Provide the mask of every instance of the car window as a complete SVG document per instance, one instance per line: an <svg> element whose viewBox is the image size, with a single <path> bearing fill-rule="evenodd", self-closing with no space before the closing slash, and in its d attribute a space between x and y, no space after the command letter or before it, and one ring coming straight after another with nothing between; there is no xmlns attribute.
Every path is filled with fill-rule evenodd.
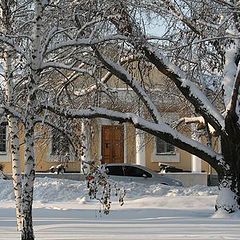
<svg viewBox="0 0 240 240"><path fill-rule="evenodd" d="M123 172L122 166L106 166L106 173L109 175L122 176L124 175Z"/></svg>
<svg viewBox="0 0 240 240"><path fill-rule="evenodd" d="M149 178L153 177L152 176L151 174L144 170L134 166L125 166L124 168L124 172L125 176L140 177L144 177L144 175Z"/></svg>

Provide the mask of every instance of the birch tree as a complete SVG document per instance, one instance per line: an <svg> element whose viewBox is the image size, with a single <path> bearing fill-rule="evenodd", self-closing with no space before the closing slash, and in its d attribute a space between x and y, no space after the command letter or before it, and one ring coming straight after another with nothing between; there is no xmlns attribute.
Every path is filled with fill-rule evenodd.
<svg viewBox="0 0 240 240"><path fill-rule="evenodd" d="M14 5L14 16L19 19L14 29L18 29L14 34L2 31L0 35L0 41L4 50L9 49L18 57L21 68L20 95L21 108L6 101L2 106L4 111L19 119L25 127L25 167L21 193L22 239L34 239L32 220L33 187L35 175L34 130L36 123L48 124L53 117L71 119L88 119L101 117L121 122L129 122L139 129L143 130L199 157L211 165L219 173L220 187L220 193L216 203L216 210L222 210L228 213L233 213L239 211L239 153L238 92L239 88L238 73L238 15L233 9L238 9L237 3L221 1L204 1L204 5L198 2L186 1L98 1L92 0L86 1L20 1L20 5ZM192 106L197 118L190 120L195 122L199 119L219 137L221 142L221 151L217 151L210 146L191 139L165 123L158 109L158 101L154 100L149 92L123 63L124 58L126 63L136 56L143 58L169 79ZM101 104L97 104L94 97L101 88L107 93L111 91L107 83L113 75L130 88L142 102L148 114L145 119L138 116L132 112L120 112L104 108ZM145 32L148 14L161 20L167 26L164 36L151 36ZM211 88L215 91L217 87L224 89L223 102L224 109L215 103L213 98L206 95L206 89ZM11 60L11 69L14 66Z"/></svg>
<svg viewBox="0 0 240 240"><path fill-rule="evenodd" d="M20 230L21 228L21 190L22 192L21 183L21 168L19 158L19 122L15 114L9 113L6 115L8 124L9 132L10 146L12 165L12 175L14 190L16 205L17 229ZM15 70L17 69L17 62L14 60L16 56L16 52L10 45L6 44L4 49L2 52L2 65L3 69L2 78L2 84L1 88L4 98L6 105L12 107L17 105L14 93L14 88L18 82L19 79ZM14 35L14 31L12 18L12 9L15 4L13 1L1 1L1 15L0 19L1 23L1 30L2 34L9 35Z"/></svg>

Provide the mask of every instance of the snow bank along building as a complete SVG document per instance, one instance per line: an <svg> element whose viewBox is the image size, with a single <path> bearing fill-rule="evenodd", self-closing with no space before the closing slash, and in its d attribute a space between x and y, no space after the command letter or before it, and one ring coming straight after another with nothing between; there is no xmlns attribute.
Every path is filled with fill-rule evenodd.
<svg viewBox="0 0 240 240"><path fill-rule="evenodd" d="M165 142L159 138L136 129L130 123L121 123L101 118L86 120L78 120L80 128L78 130L79 138L83 138L84 147L83 156L76 155L71 151L71 147L61 134L59 135L55 130L47 128L43 129L37 127L36 132L36 146L35 150L36 156L36 171L47 172L51 166L55 166L62 162L66 166L67 171L72 172L77 172L81 171L81 160L87 161L91 160L106 163L123 163L140 164L149 168L155 171L160 171L160 164L167 164L182 169L187 172L192 172L201 174L201 172L210 173L213 171L208 164L194 156ZM178 93L174 86L161 76L156 75L153 79L151 74L144 83L144 87L155 104L158 108L163 119L169 124L177 128L183 133L196 139L196 135L192 135L192 125L185 125L179 124L179 118L191 115L190 107ZM98 106L120 111L129 112L133 112L145 118L149 118L147 111L139 99L130 88L115 79L113 79L108 85L111 90L108 94L101 92L97 94L98 102ZM11 172L11 158L8 146L8 128L6 124L2 124L0 128L0 163L4 165L4 172ZM21 136L22 131L20 129L20 158L24 160L24 147L23 140Z"/></svg>

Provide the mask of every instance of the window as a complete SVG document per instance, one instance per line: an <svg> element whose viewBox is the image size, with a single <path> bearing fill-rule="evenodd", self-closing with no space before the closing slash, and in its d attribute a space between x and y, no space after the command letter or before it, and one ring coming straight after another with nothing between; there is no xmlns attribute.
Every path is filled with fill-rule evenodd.
<svg viewBox="0 0 240 240"><path fill-rule="evenodd" d="M0 127L0 153L6 153L7 149L6 148L7 144L6 137L7 133L6 135L6 124L1 124Z"/></svg>
<svg viewBox="0 0 240 240"><path fill-rule="evenodd" d="M156 154L175 154L175 147L171 144L168 143L164 141L158 137L156 137Z"/></svg>
<svg viewBox="0 0 240 240"><path fill-rule="evenodd" d="M122 166L107 166L106 169L106 173L109 175L119 176L123 176L123 171Z"/></svg>
<svg viewBox="0 0 240 240"><path fill-rule="evenodd" d="M54 155L60 155L64 156L68 154L69 154L69 145L70 147L69 140L63 134L55 129L53 129L52 132L52 145L51 154Z"/></svg>
<svg viewBox="0 0 240 240"><path fill-rule="evenodd" d="M125 176L138 177L142 177L146 176L147 178L151 178L152 176L151 174L144 170L133 166L125 166L124 169Z"/></svg>

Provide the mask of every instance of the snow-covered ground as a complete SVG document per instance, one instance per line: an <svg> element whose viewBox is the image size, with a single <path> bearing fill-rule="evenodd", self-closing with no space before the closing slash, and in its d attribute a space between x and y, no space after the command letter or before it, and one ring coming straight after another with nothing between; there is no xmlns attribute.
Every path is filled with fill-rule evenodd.
<svg viewBox="0 0 240 240"><path fill-rule="evenodd" d="M120 207L115 198L112 204L112 209L109 215L105 215L99 211L100 207L99 203L88 199L87 192L86 183L68 180L54 179L47 178L43 179L37 178L35 186L35 200L33 213L36 239L43 240L75 240L79 239L86 240L123 240L141 240L146 239L150 240L161 239L168 240L172 239L176 240L201 239L240 239L240 218L229 218L231 219L213 217L216 195L218 191L216 187L195 186L190 188L180 188L157 185L153 185L149 186L135 183L128 183L124 185L127 192L124 205ZM0 239L20 239L19 235L16 231L14 202L13 200L12 185L10 181L0 180Z"/></svg>

